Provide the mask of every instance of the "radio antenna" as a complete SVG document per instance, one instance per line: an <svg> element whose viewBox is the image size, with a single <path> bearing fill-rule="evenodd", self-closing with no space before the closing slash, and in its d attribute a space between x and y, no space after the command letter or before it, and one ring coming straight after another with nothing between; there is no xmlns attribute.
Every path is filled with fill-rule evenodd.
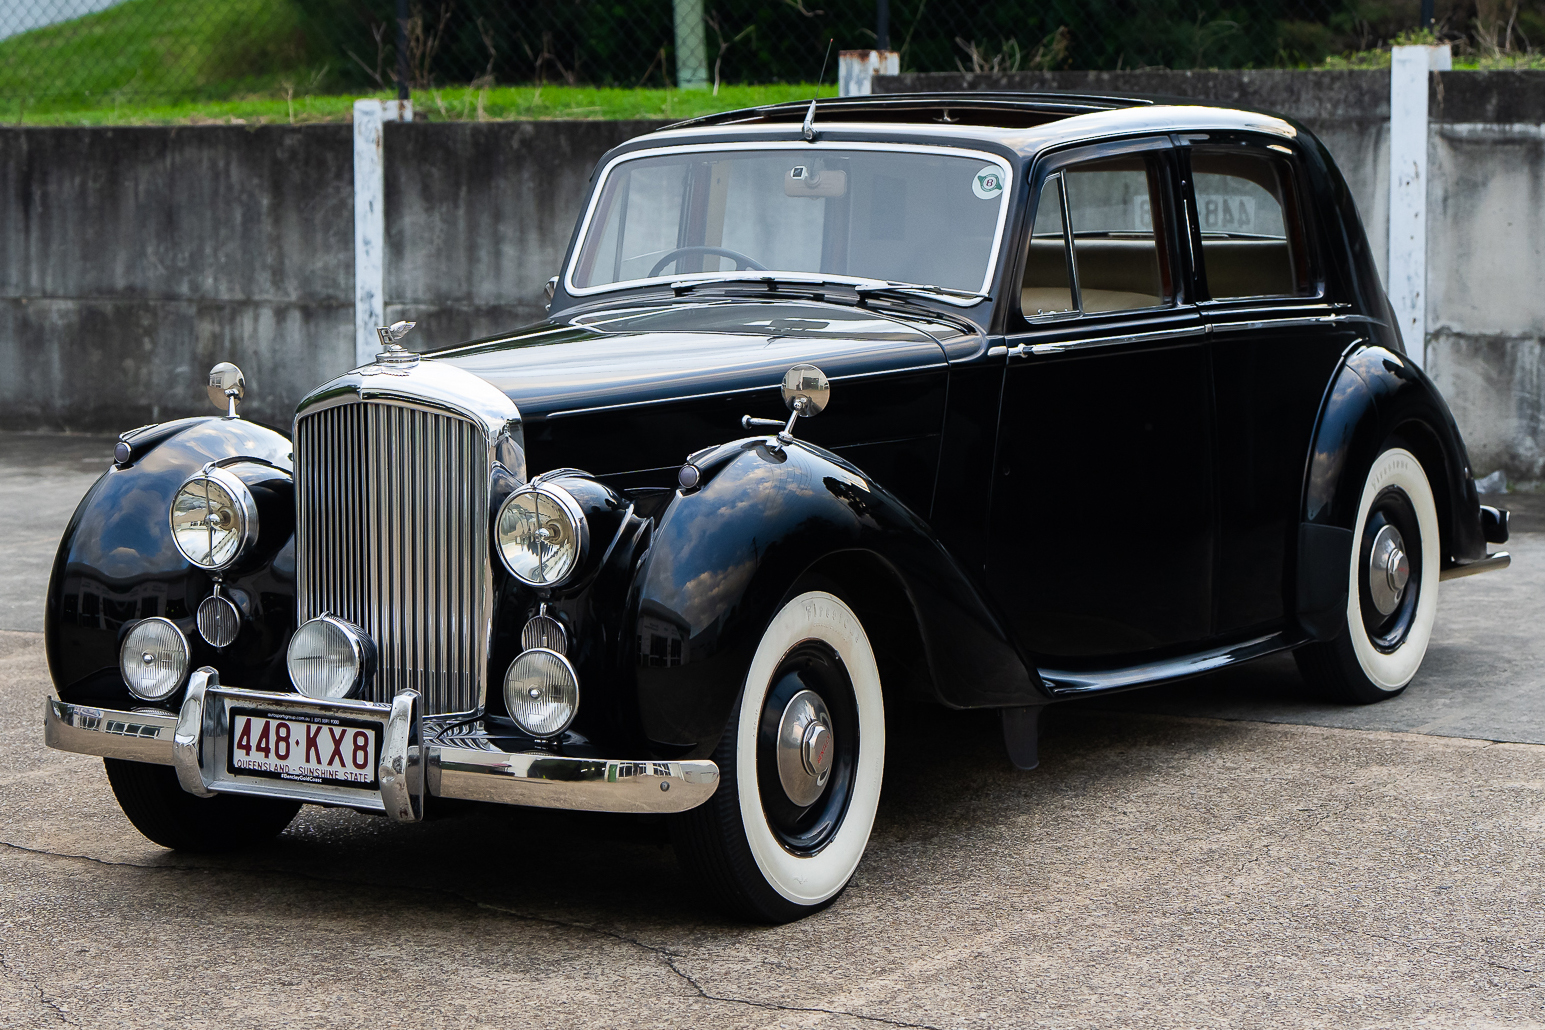
<svg viewBox="0 0 1545 1030"><path fill-rule="evenodd" d="M802 126L802 134L805 140L813 143L816 138L814 123L816 104L821 83L824 78L824 70L829 61L830 51L834 42L834 37L829 38L827 49L816 85L816 95L812 97L809 107Z"/></svg>

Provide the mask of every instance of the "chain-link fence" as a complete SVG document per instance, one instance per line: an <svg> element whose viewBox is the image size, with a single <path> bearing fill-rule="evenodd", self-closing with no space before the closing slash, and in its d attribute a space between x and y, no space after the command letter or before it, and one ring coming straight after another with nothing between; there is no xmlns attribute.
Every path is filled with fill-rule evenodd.
<svg viewBox="0 0 1545 1030"><path fill-rule="evenodd" d="M100 103L108 99L216 99L258 94L325 93L474 84L548 83L691 88L714 83L812 82L820 72L828 39L839 49L891 48L899 52L902 71L1286 67L1314 66L1341 54L1375 48L1421 24L1420 0L865 0L0 0L0 97ZM1545 0L1439 0L1434 11L1436 32L1470 47L1515 50L1545 43Z"/></svg>

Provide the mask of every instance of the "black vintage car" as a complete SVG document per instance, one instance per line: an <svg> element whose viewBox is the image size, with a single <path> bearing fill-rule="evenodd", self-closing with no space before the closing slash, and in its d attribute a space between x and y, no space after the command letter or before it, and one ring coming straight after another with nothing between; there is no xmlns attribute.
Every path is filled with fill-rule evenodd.
<svg viewBox="0 0 1545 1030"><path fill-rule="evenodd" d="M1402 345L1347 187L1321 144L1293 121L1247 111L1106 97L977 94L876 97L754 109L682 123L619 147L603 159L541 325L425 355L404 349L405 323L383 330L380 357L316 389L282 430L239 418L240 372L218 365L210 389L224 413L133 430L66 530L48 594L49 745L102 756L127 816L149 839L173 848L226 849L277 834L306 802L419 820L449 800L668 815L681 860L716 901L751 919L787 920L826 906L852 878L871 831L886 761L885 710L904 701L1000 710L1009 757L1034 767L1038 712L1059 699L1156 684L1291 649L1307 678L1348 703L1392 698L1410 682L1428 645L1441 580L1505 566L1506 512L1480 506L1463 443L1444 401Z"/></svg>

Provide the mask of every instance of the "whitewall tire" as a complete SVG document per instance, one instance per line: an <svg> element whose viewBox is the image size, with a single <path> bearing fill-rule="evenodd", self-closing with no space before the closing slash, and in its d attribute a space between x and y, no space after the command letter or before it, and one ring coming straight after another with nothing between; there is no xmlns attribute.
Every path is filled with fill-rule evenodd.
<svg viewBox="0 0 1545 1030"><path fill-rule="evenodd" d="M715 757L721 768L720 786L709 802L677 817L672 829L678 853L688 872L710 889L720 906L742 917L774 922L796 919L828 905L849 884L867 846L879 800L885 757L885 714L879 674L869 638L853 609L832 591L811 588L788 600L771 619L753 656L738 700Z"/></svg>
<svg viewBox="0 0 1545 1030"><path fill-rule="evenodd" d="M1324 687L1340 701L1369 704L1403 692L1419 668L1429 645L1437 609L1441 563L1440 532L1436 505L1430 482L1417 456L1399 445L1389 445L1377 456L1367 474L1360 497L1353 536L1344 631L1336 640L1304 647L1295 654L1305 678Z"/></svg>

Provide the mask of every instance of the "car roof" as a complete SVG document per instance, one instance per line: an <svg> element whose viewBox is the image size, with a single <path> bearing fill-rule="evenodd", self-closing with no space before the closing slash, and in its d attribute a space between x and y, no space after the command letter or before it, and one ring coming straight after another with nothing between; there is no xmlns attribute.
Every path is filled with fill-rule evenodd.
<svg viewBox="0 0 1545 1030"><path fill-rule="evenodd" d="M1161 132L1256 131L1291 139L1303 133L1300 127L1277 115L1186 98L1046 93L957 92L889 94L816 100L815 128L840 131L842 138L867 137L896 140L919 136L962 143L990 142L1027 156L1051 147L1117 136ZM719 113L668 125L637 141L648 146L660 142L685 143L693 140L779 137L791 129L796 138L810 102L790 102Z"/></svg>

